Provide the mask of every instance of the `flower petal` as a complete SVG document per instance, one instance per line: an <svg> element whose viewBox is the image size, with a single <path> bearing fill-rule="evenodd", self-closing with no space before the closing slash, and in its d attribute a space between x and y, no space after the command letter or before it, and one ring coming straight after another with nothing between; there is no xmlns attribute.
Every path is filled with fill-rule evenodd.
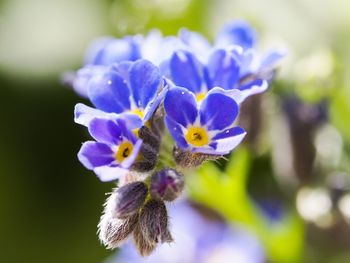
<svg viewBox="0 0 350 263"><path fill-rule="evenodd" d="M76 93L83 97L88 97L87 91L89 82L94 76L98 75L102 75L107 69L106 67L102 66L85 66L77 71L72 83L73 89L74 89Z"/></svg>
<svg viewBox="0 0 350 263"><path fill-rule="evenodd" d="M189 145L187 143L182 132L182 127L177 123L172 120L166 116L165 119L165 123L167 127L168 130L178 146L183 149L184 149L188 148Z"/></svg>
<svg viewBox="0 0 350 263"><path fill-rule="evenodd" d="M242 96L242 101L246 99L248 97L252 95L258 94L263 92L267 90L268 88L268 82L265 80L261 79L257 79L249 83L238 87L238 88L241 92Z"/></svg>
<svg viewBox="0 0 350 263"><path fill-rule="evenodd" d="M131 67L129 71L129 75L130 85L133 95L136 104L138 108L144 109L149 103L156 95L161 81L161 77L159 71L159 69L150 62L146 60L137 60Z"/></svg>
<svg viewBox="0 0 350 263"><path fill-rule="evenodd" d="M93 118L100 117L117 118L118 116L117 114L111 113L107 113L102 111L85 105L81 103L77 103L75 107L74 112L74 121L79 124L86 126L88 126L88 125Z"/></svg>
<svg viewBox="0 0 350 263"><path fill-rule="evenodd" d="M119 130L120 130L121 134L121 136L125 138L134 144L137 140L136 136L134 134L129 128L126 124L127 124L123 119L120 119L116 120L117 125Z"/></svg>
<svg viewBox="0 0 350 263"><path fill-rule="evenodd" d="M215 87L221 87L225 89L232 89L238 80L239 76L239 70L240 70L238 62L231 53L227 51L222 49L218 49L211 55L209 59L208 66L209 81L208 85L210 88Z"/></svg>
<svg viewBox="0 0 350 263"><path fill-rule="evenodd" d="M118 39L111 37L104 37L96 40L92 43L87 52L85 59L85 64L100 65L110 65L118 62L130 60L132 61L136 60L140 58L140 53L138 44L133 37L128 36L122 39Z"/></svg>
<svg viewBox="0 0 350 263"><path fill-rule="evenodd" d="M90 121L90 122L88 126L89 132L94 139L99 142L116 145L123 139L122 136L122 132L121 127L117 126L116 122L110 119L102 118L95 118Z"/></svg>
<svg viewBox="0 0 350 263"><path fill-rule="evenodd" d="M210 44L208 40L200 34L190 31L185 28L184 28L180 30L179 34L179 38L184 42L186 46L188 46L190 50L196 54L196 56L201 62L205 63L207 60L208 54L210 54L211 45Z"/></svg>
<svg viewBox="0 0 350 263"><path fill-rule="evenodd" d="M184 46L179 39L173 36L163 37L159 30L153 30L143 39L141 47L142 58L147 59L159 67L165 60L169 60L174 51Z"/></svg>
<svg viewBox="0 0 350 263"><path fill-rule="evenodd" d="M83 144L78 154L78 158L79 160L86 168L91 170L97 167L108 165L114 161L113 152L111 148L107 145L103 143L98 142L88 141Z"/></svg>
<svg viewBox="0 0 350 263"><path fill-rule="evenodd" d="M281 50L273 50L269 52L262 58L261 63L259 69L260 71L264 71L273 69L276 65L282 59L286 56L287 52L288 51L284 50L280 49Z"/></svg>
<svg viewBox="0 0 350 263"><path fill-rule="evenodd" d="M217 93L224 94L224 95L229 97L233 99L238 104L240 104L245 98L243 94L240 90L235 88L230 90L226 90L220 87L214 87L214 88L210 90L207 94L207 96L211 94Z"/></svg>
<svg viewBox="0 0 350 263"><path fill-rule="evenodd" d="M170 63L170 71L173 82L174 81L175 85L183 87L195 93L201 93L201 88L203 71L203 67L199 61L195 57L192 53L183 50L175 51L171 58Z"/></svg>
<svg viewBox="0 0 350 263"><path fill-rule="evenodd" d="M92 79L89 84L88 91L88 95L93 104L99 109L107 112L111 112L120 113L130 108L130 100L129 102L130 93L128 87L124 78L114 70L110 69L109 71L101 76L97 76Z"/></svg>
<svg viewBox="0 0 350 263"><path fill-rule="evenodd" d="M198 114L197 105L194 94L186 89L178 87L174 87L169 90L166 95L164 102L164 106L166 113L169 118L185 127L189 124L194 123Z"/></svg>
<svg viewBox="0 0 350 263"><path fill-rule="evenodd" d="M244 21L237 20L225 25L220 32L216 40L216 45L220 47L224 47L232 44L240 46L245 49L251 48L256 45L257 37L257 33L248 23Z"/></svg>
<svg viewBox="0 0 350 263"><path fill-rule="evenodd" d="M94 171L98 177L102 182L106 182L115 180L119 179L124 176L129 172L129 170L121 167L115 166L114 167L110 166L103 166L99 167L95 167Z"/></svg>
<svg viewBox="0 0 350 263"><path fill-rule="evenodd" d="M215 135L212 139L213 143L211 144L215 149L216 152L223 155L228 153L234 149L237 145L241 143L241 142L244 138L246 134L245 130L242 128L238 126L231 128L221 132Z"/></svg>
<svg viewBox="0 0 350 263"><path fill-rule="evenodd" d="M200 109L200 121L202 126L207 126L208 130L222 130L231 125L232 125L238 114L238 104L230 97L220 93L209 93L202 102Z"/></svg>
<svg viewBox="0 0 350 263"><path fill-rule="evenodd" d="M92 119L97 118L105 118L113 120L122 119L124 120L128 129L135 129L139 128L143 125L142 121L139 116L131 113L121 113L123 114L107 113L102 111L85 105L81 103L79 103L75 106L74 115L74 121L79 124L83 125L87 127Z"/></svg>
<svg viewBox="0 0 350 263"><path fill-rule="evenodd" d="M163 82L162 88L161 90L152 101L149 102L144 111L145 115L144 120L144 122L148 121L152 116L154 112L155 112L157 108L164 99L165 96L169 89L169 88L168 84L164 81Z"/></svg>

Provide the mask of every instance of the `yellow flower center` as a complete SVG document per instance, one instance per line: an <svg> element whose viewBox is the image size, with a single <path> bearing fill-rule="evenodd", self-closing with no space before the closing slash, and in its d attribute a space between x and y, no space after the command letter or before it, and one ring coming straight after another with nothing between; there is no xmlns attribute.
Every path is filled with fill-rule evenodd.
<svg viewBox="0 0 350 263"><path fill-rule="evenodd" d="M137 129L133 129L132 131L134 135L138 138L138 134L139 128L135 128Z"/></svg>
<svg viewBox="0 0 350 263"><path fill-rule="evenodd" d="M145 116L143 111L141 109L137 108L136 109L130 110L130 113L134 114L138 116L143 120Z"/></svg>
<svg viewBox="0 0 350 263"><path fill-rule="evenodd" d="M133 150L133 144L129 141L125 141L120 144L118 149L116 153L115 154L115 158L118 162L122 162L125 159L130 156Z"/></svg>
<svg viewBox="0 0 350 263"><path fill-rule="evenodd" d="M187 142L192 145L198 147L200 147L208 144L209 141L209 137L206 130L204 128L198 127L190 127L187 132L185 136Z"/></svg>
<svg viewBox="0 0 350 263"><path fill-rule="evenodd" d="M202 92L202 93L197 94L196 97L197 102L198 102L202 101L205 97L206 94Z"/></svg>

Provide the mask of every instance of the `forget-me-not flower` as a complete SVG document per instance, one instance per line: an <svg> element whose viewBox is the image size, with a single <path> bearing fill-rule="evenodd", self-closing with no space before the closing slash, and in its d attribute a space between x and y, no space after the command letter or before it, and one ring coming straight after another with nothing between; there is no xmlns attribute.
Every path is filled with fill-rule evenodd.
<svg viewBox="0 0 350 263"><path fill-rule="evenodd" d="M79 161L89 170L93 170L102 181L110 181L120 179L116 188L106 202L105 209L98 226L100 240L108 248L112 249L120 246L127 238L132 236L136 248L141 256L149 256L160 244L174 241L169 230L169 219L165 202L170 202L178 198L184 187L184 179L182 174L176 170L177 166L194 168L200 166L204 161L217 159L231 152L244 138L246 134L244 129L236 125L240 105L248 96L265 91L274 71L274 65L281 57L281 53L273 52L262 58L256 55L257 34L246 22L236 22L223 26L213 45L198 33L182 30L177 37L173 36L165 37L158 31L151 31L147 36L137 35L118 39L110 37L101 38L93 43L86 54L84 66L74 74L67 75L67 80L80 95L89 99L93 107L80 103L75 106L75 122L86 126L95 141L84 142L78 154ZM195 238L181 248L180 258L170 257L178 262L201 262L210 263L219 256L224 255L223 263L234 257L241 262L246 262L237 253L242 247L236 250L226 249L236 242L221 232L217 234L206 229L205 234L191 233ZM165 125L174 141L162 140ZM212 246L211 240L205 240L206 234L215 237L215 241L220 240L219 246ZM131 262L138 262L138 256ZM158 262L156 255L153 262ZM163 257L159 262L166 262Z"/></svg>
<svg viewBox="0 0 350 263"><path fill-rule="evenodd" d="M97 141L88 141L83 144L78 154L78 157L80 161L86 168L94 171L101 181L109 181L118 179L127 173L137 157L142 144L142 141L135 136L127 127L123 120L119 119L94 118L89 123L88 128L90 135Z"/></svg>
<svg viewBox="0 0 350 263"><path fill-rule="evenodd" d="M173 36L164 37L158 30L152 30L145 36L141 35L127 36L123 38L103 37L96 40L88 47L84 61L84 67L77 71L70 82L76 92L83 97L88 97L88 92L87 88L93 76L99 74L114 64L129 61L135 61L141 59L145 59L150 61L161 69L164 68L163 63L169 59L174 50L184 46L182 42L177 38Z"/></svg>
<svg viewBox="0 0 350 263"><path fill-rule="evenodd" d="M207 63L209 57L217 48L230 50L235 53L240 65L240 79L245 80L250 76L251 78L262 77L269 79L272 77L272 72L275 68L278 62L286 55L286 51L283 49L274 49L262 55L258 54L256 50L258 39L257 33L251 25L245 21L237 20L224 25L217 36L213 44L212 44L205 38L196 32L192 32L186 29L182 29L179 33L179 37L186 46L189 51L193 52L202 63Z"/></svg>
<svg viewBox="0 0 350 263"><path fill-rule="evenodd" d="M206 95L199 105L197 102L195 95L187 89L180 87L175 87L168 91L164 101L164 106L166 114L165 118L165 122L169 131L176 142L177 146L185 150L193 152L215 155L223 155L228 153L238 145L243 139L246 133L243 128L233 125L239 110L238 105L234 99L219 92L213 90Z"/></svg>
<svg viewBox="0 0 350 263"><path fill-rule="evenodd" d="M185 50L179 50L174 53L170 60L169 66L170 74L173 83L177 86L186 88L195 94L197 101L201 101L210 89L215 88L229 96L232 96L239 104L246 98L254 94L260 93L264 91L268 88L268 84L267 80L258 78L244 84L240 83L240 63L237 58L232 52L224 49L216 49L208 59L208 64L202 64L193 53Z"/></svg>
<svg viewBox="0 0 350 263"><path fill-rule="evenodd" d="M146 60L140 60L133 62L127 62L113 65L107 68L100 73L92 77L88 84L87 90L88 96L91 101L98 110L79 104L76 108L75 113L76 122L87 125L88 121L95 116L100 116L107 113L112 114L119 114L124 118L133 123L134 128L139 128L150 119L155 110L159 104L165 92L163 89L163 82L158 68L150 62Z"/></svg>

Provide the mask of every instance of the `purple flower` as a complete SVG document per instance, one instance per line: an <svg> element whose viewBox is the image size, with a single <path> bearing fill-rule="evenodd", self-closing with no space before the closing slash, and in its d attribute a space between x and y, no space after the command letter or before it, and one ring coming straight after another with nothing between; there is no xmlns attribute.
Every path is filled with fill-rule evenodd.
<svg viewBox="0 0 350 263"><path fill-rule="evenodd" d="M133 128L138 128L148 121L164 96L165 91L159 69L150 62L146 60L140 60L133 62L127 62L116 64L104 69L102 73L100 72L94 74L88 82L87 93L88 97L97 109L92 108L78 104L75 111L75 121L86 126L93 117L108 114L117 114L128 121L132 123Z"/></svg>
<svg viewBox="0 0 350 263"><path fill-rule="evenodd" d="M174 50L184 46L182 42L174 36L164 37L159 30L152 30L145 36L141 35L129 36L120 39L112 37L103 37L96 40L91 44L87 51L85 58L85 65L102 65L109 66L119 62L130 61L135 61L141 59L146 59L159 66L164 61L169 58Z"/></svg>
<svg viewBox="0 0 350 263"><path fill-rule="evenodd" d="M177 37L173 36L168 36L164 37L160 31L156 30L153 30L148 33L148 35L142 38L142 41L140 41L140 53L142 58L150 61L162 69L164 68L164 63L167 63L167 60L169 60L175 50L186 47Z"/></svg>
<svg viewBox="0 0 350 263"><path fill-rule="evenodd" d="M238 105L235 100L215 88L206 94L203 100L198 103L194 94L187 89L179 87L176 87L169 90L164 101L164 106L166 114L165 121L169 131L179 147L185 150L200 153L218 155L223 155L228 153L242 141L246 133L240 126L234 126L234 122L238 114Z"/></svg>
<svg viewBox="0 0 350 263"><path fill-rule="evenodd" d="M161 68L159 69L167 68L162 64L169 59L174 51L179 48L184 46L182 42L176 37L163 37L161 33L157 30L153 30L146 36L138 35L125 37L120 39L112 37L103 37L96 40L90 45L86 53L84 61L85 66L76 72L74 76L67 81L81 97L88 97L88 91L89 81L95 76L109 70L109 68L117 63L130 62L142 59L148 60Z"/></svg>
<svg viewBox="0 0 350 263"><path fill-rule="evenodd" d="M86 53L85 60L84 58L85 65L103 65L107 66L111 65L115 63L127 61L134 61L140 59L141 57L139 45L139 38L136 36L127 36L121 39L117 39L112 37L104 37L97 39L91 43Z"/></svg>
<svg viewBox="0 0 350 263"><path fill-rule="evenodd" d="M86 168L95 172L101 181L109 181L118 179L127 173L129 169L137 158L142 143L127 127L124 121L120 119L94 118L89 122L88 127L89 132L96 141L88 141L83 144L78 154L78 158L80 161Z"/></svg>
<svg viewBox="0 0 350 263"><path fill-rule="evenodd" d="M198 101L204 98L208 91L217 87L226 90L237 89L231 93L226 92L226 95L231 96L239 103L249 96L265 91L268 86L268 82L264 79L257 78L242 84L240 77L240 72L241 68L237 53L235 52L223 49L217 49L209 56L207 64L201 63L193 53L183 50L175 51L171 59L169 67L171 79L176 86L184 87L194 93Z"/></svg>
<svg viewBox="0 0 350 263"><path fill-rule="evenodd" d="M81 96L81 97L88 98L87 89L89 82L92 78L98 75L102 74L106 71L106 67L105 66L95 65L88 65L78 70L73 77L71 83L70 83L73 88L77 94Z"/></svg>
<svg viewBox="0 0 350 263"><path fill-rule="evenodd" d="M243 79L249 76L256 75L261 78L270 79L273 77L272 73L279 61L286 55L286 51L283 49L273 50L269 51L261 56L257 53L255 49L257 45L257 33L253 27L251 27L249 23L241 20L235 20L223 26L216 38L214 44L212 45L202 36L200 34L183 29L179 32L179 37L181 40L187 47L186 49L194 53L199 60L203 63L207 63L211 54L217 49L224 49L233 52L240 66L239 78Z"/></svg>
<svg viewBox="0 0 350 263"><path fill-rule="evenodd" d="M243 78L253 74L263 76L268 79L272 78L271 72L276 66L279 61L286 55L286 51L281 49L275 50L271 50L261 56L262 55L258 55L255 49L257 45L257 33L253 27L249 23L240 20L236 20L229 23L224 26L219 33L216 39L215 43L216 47L227 47L232 45L241 47L243 51L239 58L241 65L240 77Z"/></svg>
<svg viewBox="0 0 350 263"><path fill-rule="evenodd" d="M215 45L218 47L223 47L231 45L241 46L244 50L248 49L255 48L257 43L257 33L254 28L251 27L250 24L245 21L241 20L235 20L223 26L216 38Z"/></svg>
<svg viewBox="0 0 350 263"><path fill-rule="evenodd" d="M230 228L222 222L207 219L200 214L186 202L181 201L169 206L169 215L173 221L170 227L176 242L169 244L163 244L152 254L146 258L139 256L134 247L129 243L125 244L121 249L118 254L107 261L109 263L117 263L121 262L126 263L195 263L229 262L252 263L259 263L264 262L265 258L263 249L255 237L242 229L238 228Z"/></svg>

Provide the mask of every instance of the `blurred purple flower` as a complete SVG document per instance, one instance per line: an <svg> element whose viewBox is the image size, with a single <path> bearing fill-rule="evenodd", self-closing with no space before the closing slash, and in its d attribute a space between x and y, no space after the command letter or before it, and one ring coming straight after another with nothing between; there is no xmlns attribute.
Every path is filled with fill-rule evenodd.
<svg viewBox="0 0 350 263"><path fill-rule="evenodd" d="M216 38L216 39L213 45L208 42L205 38L196 32L192 32L186 29L182 29L179 34L179 38L185 43L190 51L194 53L199 60L203 63L207 63L211 54L215 52L216 49L225 49L234 53L240 65L240 71L239 73L240 81L252 76L268 79L271 79L273 75L273 71L282 58L286 55L286 50L282 49L274 50L269 51L261 56L256 51L257 42L258 38L257 33L251 25L245 21L239 20L235 20L223 26Z"/></svg>

